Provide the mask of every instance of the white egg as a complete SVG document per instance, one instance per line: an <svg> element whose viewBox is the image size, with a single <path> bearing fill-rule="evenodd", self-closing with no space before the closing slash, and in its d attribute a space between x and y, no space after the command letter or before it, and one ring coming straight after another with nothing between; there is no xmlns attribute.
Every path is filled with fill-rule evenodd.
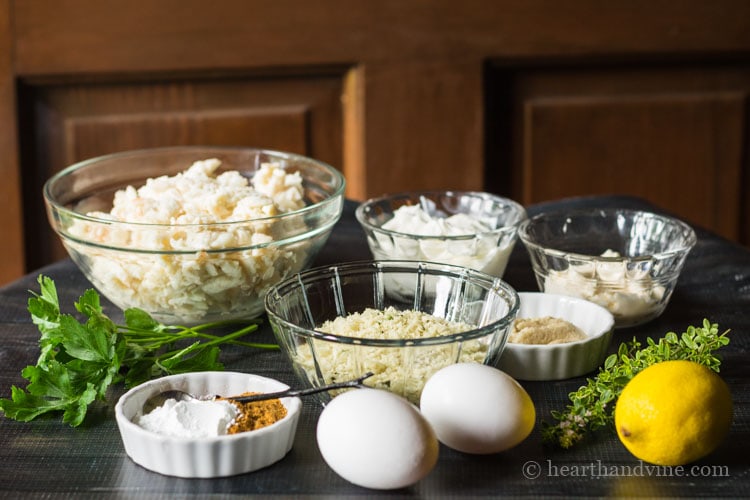
<svg viewBox="0 0 750 500"><path fill-rule="evenodd" d="M526 439L534 427L536 415L533 402L522 386L506 373L484 364L463 363L444 367L427 380L421 395L420 408L422 413L434 429L440 442L458 451L475 454L487 454L500 452L511 448Z"/></svg>
<svg viewBox="0 0 750 500"><path fill-rule="evenodd" d="M317 440L320 451L327 464L338 474L349 482L372 489L393 489L405 487L415 483L427 475L436 464L439 452L439 444L433 430L416 407L403 398L383 390L364 388L346 392L334 398L325 408L319 418L317 426Z"/></svg>

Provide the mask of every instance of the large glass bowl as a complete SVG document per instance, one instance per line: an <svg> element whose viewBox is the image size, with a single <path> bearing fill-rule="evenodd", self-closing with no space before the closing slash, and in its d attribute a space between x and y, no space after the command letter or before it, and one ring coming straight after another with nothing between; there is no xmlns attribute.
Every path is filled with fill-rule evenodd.
<svg viewBox="0 0 750 500"><path fill-rule="evenodd" d="M603 306L613 314L616 327L626 327L641 324L658 317L665 309L673 292L688 253L696 242L695 232L690 226L674 218L644 211L619 209L540 213L521 224L519 236L528 251L539 288L543 292L581 297Z"/></svg>
<svg viewBox="0 0 750 500"><path fill-rule="evenodd" d="M418 404L424 383L433 373L447 365L462 362L474 362L494 365L499 360L511 325L519 308L519 298L515 290L498 278L463 267L411 261L366 261L313 269L294 276L273 287L266 296L266 308L276 339L290 360L296 374L303 384L314 387L357 378L368 372L374 373L364 384L394 392ZM403 311L420 311L440 318L471 325L467 330L452 334L425 338L414 338L412 328L398 329L394 338L364 338L360 336L325 333L319 330L324 322L370 309L385 310L390 307ZM332 396L325 393L318 396L324 405Z"/></svg>
<svg viewBox="0 0 750 500"><path fill-rule="evenodd" d="M367 235L368 244L375 260L408 260L437 262L471 268L502 278L510 255L517 240L517 230L520 222L526 218L526 210L513 200L488 193L467 191L413 191L370 199L360 205L354 214ZM463 222L444 223L457 217L463 217ZM470 218L475 226L470 228L466 222Z"/></svg>
<svg viewBox="0 0 750 500"><path fill-rule="evenodd" d="M327 239L343 208L344 178L336 169L322 162L298 155L257 149L220 147L176 147L138 150L94 158L71 166L50 178L44 186L44 197L50 223L75 263L98 290L120 308L139 307L164 323L190 324L253 317L263 313L263 296L271 286L308 266ZM148 179L174 175L185 170L195 162L213 158L222 162L218 172L236 171L250 180L264 163L276 163L287 173L298 172L302 179L304 207L279 214L229 222L151 224L128 222L90 213L109 213L115 192L128 186L141 187ZM222 200L213 200L220 208Z"/></svg>

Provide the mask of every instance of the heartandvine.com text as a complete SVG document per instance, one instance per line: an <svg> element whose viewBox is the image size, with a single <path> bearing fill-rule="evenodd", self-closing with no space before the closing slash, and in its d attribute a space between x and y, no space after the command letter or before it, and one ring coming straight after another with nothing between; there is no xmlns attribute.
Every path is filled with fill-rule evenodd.
<svg viewBox="0 0 750 500"><path fill-rule="evenodd" d="M551 459L541 463L534 461L526 462L522 468L523 475L528 479L536 479L543 476L548 477L611 477L632 476L655 477L730 477L729 467L725 465L660 466L640 461L635 465L609 464L604 463L600 460L586 464L555 464Z"/></svg>

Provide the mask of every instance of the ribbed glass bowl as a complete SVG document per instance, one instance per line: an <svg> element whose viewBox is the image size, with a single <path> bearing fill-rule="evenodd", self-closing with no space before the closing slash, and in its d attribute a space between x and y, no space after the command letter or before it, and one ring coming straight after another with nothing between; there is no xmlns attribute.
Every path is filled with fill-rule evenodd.
<svg viewBox="0 0 750 500"><path fill-rule="evenodd" d="M365 381L366 385L389 390L418 404L424 383L434 372L448 365L460 362L474 362L495 365L505 345L509 329L519 308L519 298L515 290L500 279L480 272L456 266L410 261L366 261L313 269L294 276L273 287L266 296L266 310L277 341L290 360L297 376L304 385L313 387L356 378L368 372L375 374ZM398 333L397 338L381 339L323 333L318 328L326 321L371 309L384 310L389 307L399 310L415 310L448 320L472 325L468 330L453 334L427 338L414 338L408 326ZM331 394L323 393L318 396L323 405L330 399Z"/></svg>
<svg viewBox="0 0 750 500"><path fill-rule="evenodd" d="M355 215L367 235L368 244L375 260L408 260L436 262L467 267L502 278L510 255L516 243L518 226L526 217L526 210L515 201L489 193L466 191L413 191L370 199L358 206ZM403 228L385 227L402 207L418 207L435 219L442 219L460 214L482 223L484 227L481 231L472 230L448 235L436 230L435 224L424 224L416 219Z"/></svg>
<svg viewBox="0 0 750 500"><path fill-rule="evenodd" d="M213 147L172 147L124 152L91 159L71 166L50 178L43 188L49 221L73 260L96 288L119 308L139 307L164 323L190 324L253 317L263 313L263 296L271 286L308 266L327 239L343 208L344 178L335 168L314 159L287 153L247 148ZM141 187L149 179L176 174L189 168L195 161L217 158L223 163L217 172L239 171L243 177L251 178L263 163L277 163L288 173L298 172L302 178L305 207L278 215L222 223L174 224L135 223L86 214L110 211L115 192L128 186Z"/></svg>
<svg viewBox="0 0 750 500"><path fill-rule="evenodd" d="M519 236L528 251L539 288L542 292L580 297L603 306L613 314L616 327L628 327L644 323L658 317L666 308L682 270L686 257L696 242L695 232L688 224L674 218L645 211L619 209L541 213L523 222L519 229ZM618 255L611 254L606 251L615 251Z"/></svg>

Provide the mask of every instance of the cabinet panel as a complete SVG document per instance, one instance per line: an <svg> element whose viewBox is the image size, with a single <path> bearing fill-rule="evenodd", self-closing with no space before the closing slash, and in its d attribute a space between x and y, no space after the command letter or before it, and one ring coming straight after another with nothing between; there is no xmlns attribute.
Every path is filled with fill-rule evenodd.
<svg viewBox="0 0 750 500"><path fill-rule="evenodd" d="M366 160L366 189L358 195L362 198L398 191L425 189L483 190L483 142L482 67L480 61L462 60L461 61L417 62L401 65L370 64L366 66L365 101L367 123L365 130Z"/></svg>
<svg viewBox="0 0 750 500"><path fill-rule="evenodd" d="M249 145L304 154L307 150L307 110L303 107L289 107L263 109L250 108L246 109L180 111L161 113L140 113L68 118L59 125L64 129L64 149L66 153L66 163L72 163L80 160L127 149L136 144L144 148L171 145L205 144L231 146Z"/></svg>
<svg viewBox="0 0 750 500"><path fill-rule="evenodd" d="M287 151L316 157L341 169L342 153L342 119L341 98L343 76L322 74L295 78L288 77L238 78L234 77L217 80L181 80L146 82L111 81L92 83L69 83L29 82L23 86L20 101L25 132L22 136L23 157L26 168L25 205L29 266L35 268L67 255L46 222L41 193L43 182L57 171L77 161L113 152L151 147L200 144L257 147Z"/></svg>
<svg viewBox="0 0 750 500"><path fill-rule="evenodd" d="M742 95L708 95L682 97L591 99L542 99L525 102L524 117L525 126L523 172L523 199L529 203L569 196L617 193L636 194L663 206L697 224L713 228L728 238L738 239L740 222L738 218L743 102Z"/></svg>
<svg viewBox="0 0 750 500"><path fill-rule="evenodd" d="M746 104L750 86L750 74L742 68L722 67L665 68L644 66L639 68L595 70L580 68L520 72L506 76L508 108L506 144L512 144L508 162L512 167L512 194L526 204L567 197L597 194L625 194L643 197L696 225L710 229L732 240L748 242L744 220L748 202L743 171L747 153Z"/></svg>
<svg viewBox="0 0 750 500"><path fill-rule="evenodd" d="M458 62L468 57L507 58L601 57L606 61L623 56L647 57L651 55L730 53L747 51L750 43L747 20L750 16L750 4L745 0L629 0L625 2L603 2L599 0L506 0L486 1L320 0L313 2L286 0L265 1L251 0L130 0L126 2L110 0L15 0L16 61L22 74L74 74L97 72L181 70L195 68L228 68L370 61L422 61L444 56Z"/></svg>

